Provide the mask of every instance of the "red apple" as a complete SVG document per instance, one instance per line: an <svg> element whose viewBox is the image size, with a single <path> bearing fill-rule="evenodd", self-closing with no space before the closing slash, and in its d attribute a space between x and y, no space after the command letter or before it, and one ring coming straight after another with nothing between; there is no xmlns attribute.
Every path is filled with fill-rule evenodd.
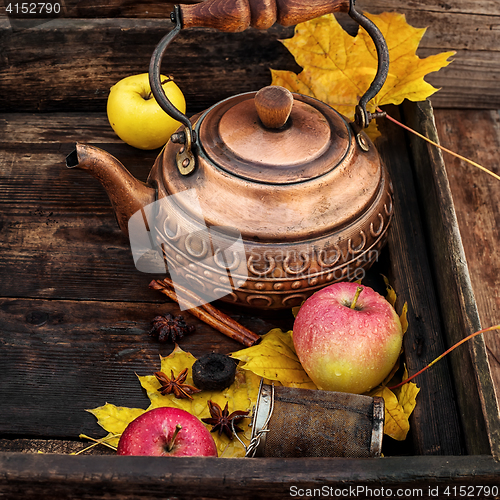
<svg viewBox="0 0 500 500"><path fill-rule="evenodd" d="M385 298L368 287L347 282L341 282L329 286L317 292L306 300L300 309L295 320L293 330L293 340L296 351L303 368L319 389L360 394L365 392L380 384L393 368L400 354L403 334L399 318L395 310Z"/></svg>
<svg viewBox="0 0 500 500"><path fill-rule="evenodd" d="M127 427L120 438L117 450L117 455L177 456L217 456L217 449L212 436L208 430L198 418L181 409L170 407L161 407L146 412L131 422Z"/></svg>

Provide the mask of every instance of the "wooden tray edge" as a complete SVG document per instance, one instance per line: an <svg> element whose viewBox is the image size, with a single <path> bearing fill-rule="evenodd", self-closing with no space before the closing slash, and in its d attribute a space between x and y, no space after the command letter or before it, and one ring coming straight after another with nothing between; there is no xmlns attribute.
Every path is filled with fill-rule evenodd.
<svg viewBox="0 0 500 500"><path fill-rule="evenodd" d="M409 139L414 158L415 184L422 200L421 207L423 219L427 226L429 253L434 269L440 271L434 273L444 328L449 346L482 328L475 300L444 162L442 151L410 133ZM450 357L467 449L470 454L491 453L498 460L500 456L500 426L499 411L482 334L468 342L466 348L458 348ZM406 124L435 142L439 143L431 102L426 101L417 103L403 103ZM471 379L476 381L475 387L466 386ZM471 376L464 377L464 371Z"/></svg>
<svg viewBox="0 0 500 500"><path fill-rule="evenodd" d="M161 495L183 499L222 499L231 498L250 499L263 498L271 500L291 496L307 496L306 489L332 492L328 496L336 497L335 490L355 491L354 495L339 494L367 499L368 488L374 490L391 489L390 495L396 496L396 488L412 488L414 497L428 497L431 488L439 495L431 494L435 498L448 498L461 487L498 487L500 465L490 456L442 456L398 457L375 459L337 459L333 458L303 459L221 459L198 457L136 457L43 455L15 453L0 453L0 495L4 498L21 498L28 500L48 495L52 498L108 498L116 493L119 498L157 498ZM304 494L292 494L300 488ZM421 489L421 493L415 493L415 488Z"/></svg>

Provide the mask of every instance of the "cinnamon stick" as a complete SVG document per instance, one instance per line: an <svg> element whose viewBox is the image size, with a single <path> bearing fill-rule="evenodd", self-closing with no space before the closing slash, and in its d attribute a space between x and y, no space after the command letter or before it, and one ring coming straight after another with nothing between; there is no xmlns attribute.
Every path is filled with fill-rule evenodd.
<svg viewBox="0 0 500 500"><path fill-rule="evenodd" d="M260 339L260 337L250 330L242 325L232 318L213 306L211 303L203 303L200 307L216 318L235 330L239 332L250 339ZM199 302L199 298L193 291L186 288L181 285L175 284L176 289L180 291L184 297L187 297L196 302ZM166 285L173 289L174 289L174 282L169 278L167 277L157 283Z"/></svg>
<svg viewBox="0 0 500 500"><path fill-rule="evenodd" d="M247 329L234 320L217 309L213 306L208 304L208 308L198 306L194 306L190 301L184 301L188 307L189 313L230 338L239 342L245 346L249 347L255 344L260 340L260 336ZM157 290L164 294L176 302L178 302L177 296L173 287L171 280L152 280L149 286L152 289ZM190 291L184 295L187 295L193 300L199 300L195 293ZM181 289L183 295L185 289Z"/></svg>

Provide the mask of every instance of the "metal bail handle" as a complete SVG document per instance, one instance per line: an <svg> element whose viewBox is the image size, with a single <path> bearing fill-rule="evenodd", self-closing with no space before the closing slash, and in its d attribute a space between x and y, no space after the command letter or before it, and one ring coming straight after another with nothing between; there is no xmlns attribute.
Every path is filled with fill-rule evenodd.
<svg viewBox="0 0 500 500"><path fill-rule="evenodd" d="M196 142L196 135L189 118L175 107L167 97L161 84L161 65L165 51L171 42L182 28L180 5L175 5L174 10L171 15L171 20L175 23L175 27L159 42L154 51L150 61L149 72L149 80L152 92L156 100L160 106L167 114L181 123L185 126L184 131L179 134L173 134L177 137L172 136L171 141L182 143L183 146L176 156L176 160L177 166L182 175L187 175L194 171L196 164L195 157L193 151L193 146Z"/></svg>
<svg viewBox="0 0 500 500"><path fill-rule="evenodd" d="M195 169L196 163L193 150L197 142L196 134L188 117L173 106L167 97L161 85L161 64L166 49L181 29L196 26L212 27L229 32L242 31L251 25L260 28L266 28L277 22L285 26L306 21L325 14L340 11L347 11L351 18L366 30L373 41L377 50L378 66L374 80L357 105L355 113L355 121L359 128L366 128L377 114L370 114L366 108L367 104L381 89L387 77L389 65L389 55L387 45L382 34L375 24L356 10L354 6L355 0L331 0L327 3L323 0L306 0L301 4L288 4L288 0L281 0L280 4L281 12L276 4L272 13L260 7L260 2L253 0L209 0L198 4L183 6L187 20L183 22L183 12L180 5L176 5L170 17L175 26L156 46L151 59L149 69L149 78L152 92L157 102L165 112L185 126L185 131L172 135L172 142L182 143L183 147L176 157L177 166L183 175L187 175Z"/></svg>
<svg viewBox="0 0 500 500"><path fill-rule="evenodd" d="M385 40L381 32L375 24L369 19L354 9L354 0L351 0L351 7L349 11L349 16L365 29L375 44L378 60L378 66L376 75L369 88L361 98L355 110L355 120L357 125L362 128L367 128L371 120L376 117L376 114L372 114L367 111L366 107L369 101L376 96L381 89L385 82L388 74L389 66L389 51Z"/></svg>

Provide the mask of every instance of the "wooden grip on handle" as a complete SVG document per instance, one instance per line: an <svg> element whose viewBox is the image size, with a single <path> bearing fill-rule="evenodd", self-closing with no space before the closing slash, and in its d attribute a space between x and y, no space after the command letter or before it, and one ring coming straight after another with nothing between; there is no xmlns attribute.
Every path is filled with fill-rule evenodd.
<svg viewBox="0 0 500 500"><path fill-rule="evenodd" d="M181 5L182 21L182 28L199 27L213 28L226 32L240 32L251 26L260 29L266 29L277 23L283 26L294 25L330 13L341 11L348 12L350 7L350 0L207 0L198 4L186 5Z"/></svg>
<svg viewBox="0 0 500 500"><path fill-rule="evenodd" d="M334 12L349 12L351 2L348 0L276 0L278 14L276 22L283 26L289 26L304 22Z"/></svg>

